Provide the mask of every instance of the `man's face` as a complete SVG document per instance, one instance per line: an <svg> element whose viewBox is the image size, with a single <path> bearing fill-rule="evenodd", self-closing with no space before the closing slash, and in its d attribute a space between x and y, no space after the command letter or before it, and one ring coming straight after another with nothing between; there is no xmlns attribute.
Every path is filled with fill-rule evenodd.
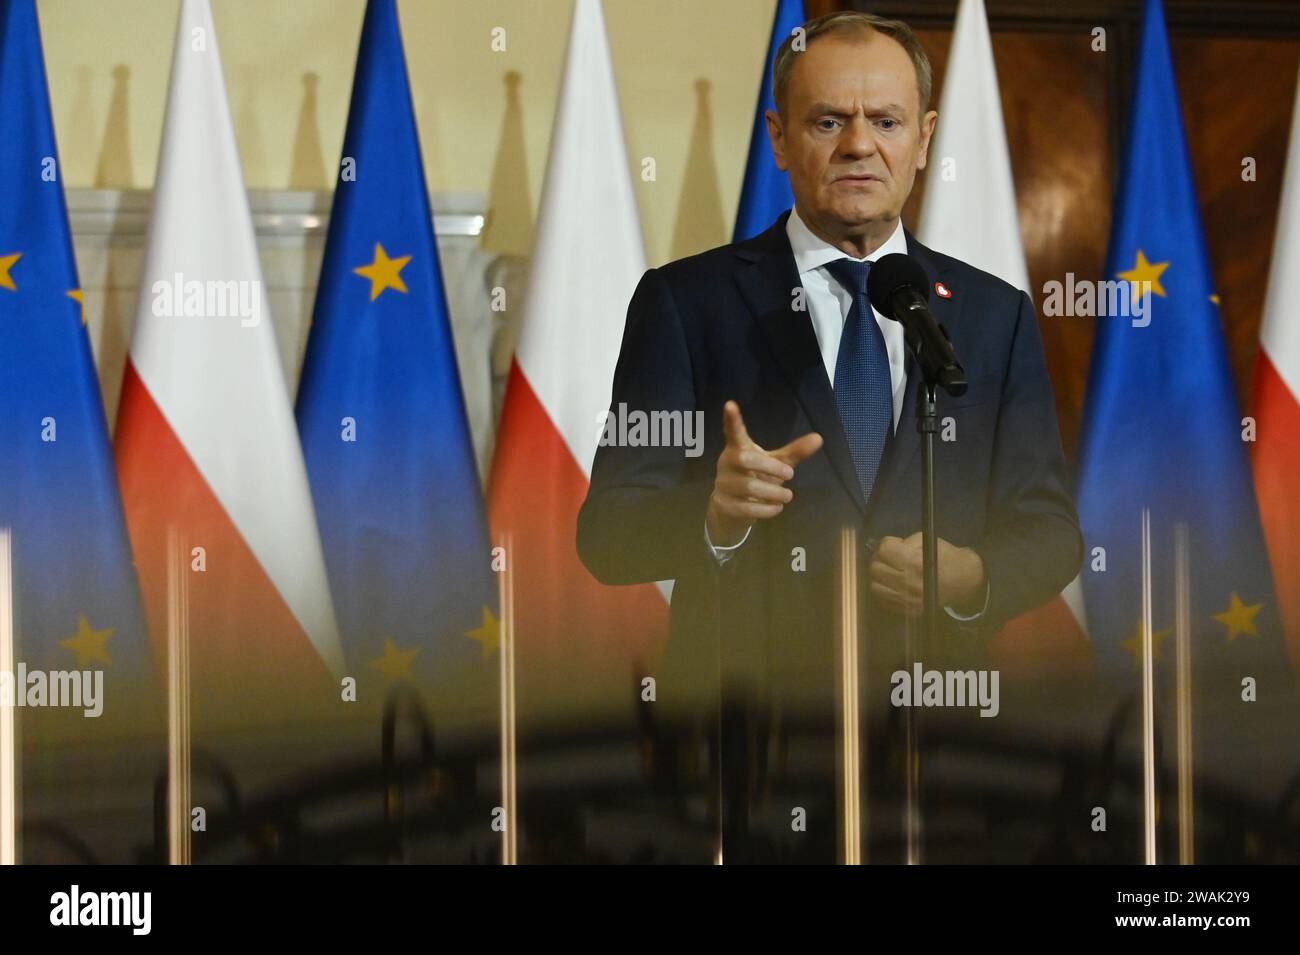
<svg viewBox="0 0 1300 955"><path fill-rule="evenodd" d="M893 39L873 31L820 36L796 57L787 85L785 123L771 110L766 115L777 166L787 172L800 214L815 231L835 240L872 235L885 239L911 191L917 170L925 167L929 141L937 115L933 110L921 116L915 68L904 48Z"/></svg>

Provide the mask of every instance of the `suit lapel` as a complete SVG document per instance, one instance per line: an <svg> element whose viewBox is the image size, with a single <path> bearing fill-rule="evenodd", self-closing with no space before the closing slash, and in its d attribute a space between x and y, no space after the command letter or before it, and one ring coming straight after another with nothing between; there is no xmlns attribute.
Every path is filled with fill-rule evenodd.
<svg viewBox="0 0 1300 955"><path fill-rule="evenodd" d="M742 294L758 325L763 331L778 363L815 430L824 438L823 450L840 480L861 512L865 513L866 507L830 383L827 377L809 312L793 310L793 290L801 285L785 228L788 210L765 233L736 247L736 254L750 263L738 271L736 277Z"/></svg>

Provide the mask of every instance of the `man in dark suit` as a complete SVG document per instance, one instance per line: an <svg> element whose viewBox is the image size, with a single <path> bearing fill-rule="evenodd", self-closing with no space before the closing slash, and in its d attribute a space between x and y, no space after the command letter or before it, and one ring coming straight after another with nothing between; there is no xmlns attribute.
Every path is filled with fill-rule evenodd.
<svg viewBox="0 0 1300 955"><path fill-rule="evenodd" d="M934 317L946 327L970 382L961 398L940 395L936 478L942 632L923 650L925 667L979 665L986 637L1008 619L1049 599L1076 575L1082 551L1077 515L1068 493L1054 403L1033 306L1027 295L995 277L920 245L902 226L900 213L925 159L937 114L929 109L930 69L920 45L905 24L844 12L806 23L801 51L788 39L773 70L777 110L766 115L776 161L789 175L796 204L762 235L647 271L632 298L613 386L612 408L703 414L704 454L692 458L680 448L601 445L579 521L578 550L591 573L609 585L673 579L672 635L656 677L658 704L709 707L721 688L724 709L735 706L760 728L772 711L828 718L834 711L843 527L856 531L868 700L887 700L891 665L901 658L901 639L921 603L920 441L914 424L919 372L904 347L901 326L872 311L864 293L871 261L890 252L907 252L926 272ZM749 786L761 772L760 756L745 763Z"/></svg>

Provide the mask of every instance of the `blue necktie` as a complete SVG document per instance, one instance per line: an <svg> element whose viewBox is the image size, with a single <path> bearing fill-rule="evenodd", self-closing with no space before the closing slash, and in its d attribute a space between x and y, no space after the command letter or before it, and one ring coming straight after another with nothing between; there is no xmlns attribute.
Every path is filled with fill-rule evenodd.
<svg viewBox="0 0 1300 955"><path fill-rule="evenodd" d="M871 264L846 258L827 263L827 269L844 288L853 293L854 301L844 325L838 351L833 385L836 402L865 501L869 501L893 419L892 387L889 360L883 334L874 316L867 294L867 280Z"/></svg>

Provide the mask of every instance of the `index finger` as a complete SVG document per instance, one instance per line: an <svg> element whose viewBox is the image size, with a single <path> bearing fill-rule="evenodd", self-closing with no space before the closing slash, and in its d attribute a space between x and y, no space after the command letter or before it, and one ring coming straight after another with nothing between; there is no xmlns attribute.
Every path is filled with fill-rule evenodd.
<svg viewBox="0 0 1300 955"><path fill-rule="evenodd" d="M821 435L815 432L810 432L769 453L774 457L793 467L805 460L820 449L824 443Z"/></svg>

